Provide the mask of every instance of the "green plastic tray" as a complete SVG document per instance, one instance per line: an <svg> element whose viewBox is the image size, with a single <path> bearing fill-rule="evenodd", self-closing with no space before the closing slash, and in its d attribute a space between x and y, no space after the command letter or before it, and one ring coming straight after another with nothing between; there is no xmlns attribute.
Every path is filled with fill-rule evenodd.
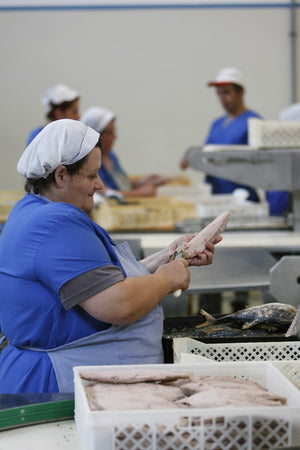
<svg viewBox="0 0 300 450"><path fill-rule="evenodd" d="M0 430L14 428L34 424L60 420L70 419L74 418L74 399L71 395L69 398L59 400L43 401L39 403L30 403L30 400L25 401L17 406L9 407L5 408L5 403L7 407L7 404L20 403L18 395L14 396L14 393L0 396L2 408L0 411Z"/></svg>

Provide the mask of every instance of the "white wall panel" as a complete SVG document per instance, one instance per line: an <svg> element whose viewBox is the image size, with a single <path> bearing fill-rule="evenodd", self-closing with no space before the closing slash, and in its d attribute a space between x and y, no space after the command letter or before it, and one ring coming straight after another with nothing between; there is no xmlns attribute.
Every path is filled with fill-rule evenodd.
<svg viewBox="0 0 300 450"><path fill-rule="evenodd" d="M290 12L288 7L276 7L274 0L271 7L159 8L155 9L9 10L0 10L0 56L1 60L0 87L1 108L0 113L0 189L21 187L23 181L16 172L16 163L23 149L27 134L34 127L44 122L44 115L39 96L50 86L59 82L68 84L81 93L81 111L93 105L107 106L117 114L118 138L115 148L128 171L132 173L165 172L178 172L178 162L184 150L190 145L203 143L210 121L222 112L212 88L208 88L206 84L222 67L234 65L244 72L247 84L246 103L268 119L276 119L280 110L290 103ZM43 4L47 2L5 2L0 0L0 5ZM65 0L56 4L102 4L106 2L69 2ZM296 10L298 29L300 24L300 10ZM200 175L189 170L191 177ZM298 83L297 94L299 102L300 88ZM279 2L282 6L288 2Z"/></svg>

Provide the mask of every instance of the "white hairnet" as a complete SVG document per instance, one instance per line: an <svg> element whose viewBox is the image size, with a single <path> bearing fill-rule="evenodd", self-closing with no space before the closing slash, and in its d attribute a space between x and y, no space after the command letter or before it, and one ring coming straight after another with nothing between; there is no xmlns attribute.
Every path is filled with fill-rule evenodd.
<svg viewBox="0 0 300 450"><path fill-rule="evenodd" d="M101 133L115 117L115 114L107 108L95 106L90 108L83 113L80 119L80 121L87 125L91 127L98 132Z"/></svg>
<svg viewBox="0 0 300 450"><path fill-rule="evenodd" d="M71 102L79 98L79 94L75 91L66 85L62 84L57 84L46 91L42 96L41 101L43 105L46 112L50 112L54 105L59 105L65 102Z"/></svg>
<svg viewBox="0 0 300 450"><path fill-rule="evenodd" d="M79 121L68 119L61 119L48 124L43 129L32 141L25 149L17 165L17 171L25 177L31 179L46 178L51 173L60 165L68 165L72 164L86 156L95 146L99 139L99 133Z"/></svg>

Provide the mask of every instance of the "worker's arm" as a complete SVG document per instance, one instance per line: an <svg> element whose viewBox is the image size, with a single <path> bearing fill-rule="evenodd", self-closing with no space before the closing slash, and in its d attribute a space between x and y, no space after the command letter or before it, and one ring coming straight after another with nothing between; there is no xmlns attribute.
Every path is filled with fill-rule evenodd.
<svg viewBox="0 0 300 450"><path fill-rule="evenodd" d="M94 295L88 299L80 303L80 306L93 317L101 321L118 325L125 325L135 321L149 313L166 295L179 289L183 290L187 289L190 281L190 274L187 268L189 263L182 258L162 266L153 274L137 277L129 277Z"/></svg>

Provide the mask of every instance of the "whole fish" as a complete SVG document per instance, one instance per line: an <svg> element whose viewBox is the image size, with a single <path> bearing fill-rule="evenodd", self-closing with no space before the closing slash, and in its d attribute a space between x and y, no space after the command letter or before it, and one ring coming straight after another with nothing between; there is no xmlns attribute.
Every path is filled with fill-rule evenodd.
<svg viewBox="0 0 300 450"><path fill-rule="evenodd" d="M283 333L270 332L266 329L255 328L247 329L236 328L223 323L221 324L213 324L191 328L181 329L177 331L175 330L169 332L165 332L163 336L164 339L185 338L199 339L200 340L205 339L205 342L212 339L212 343L216 339L232 339L234 343L235 341L239 342L239 339L265 339L271 336L274 337L284 337Z"/></svg>
<svg viewBox="0 0 300 450"><path fill-rule="evenodd" d="M278 331L286 332L293 321L296 314L297 310L294 306L277 302L269 303L252 307L248 307L231 314L216 318L203 310L199 311L206 317L206 322L202 325L197 326L200 328L209 324L220 324L222 323L231 324L231 326L245 330L255 327L266 329L271 332L280 332Z"/></svg>

